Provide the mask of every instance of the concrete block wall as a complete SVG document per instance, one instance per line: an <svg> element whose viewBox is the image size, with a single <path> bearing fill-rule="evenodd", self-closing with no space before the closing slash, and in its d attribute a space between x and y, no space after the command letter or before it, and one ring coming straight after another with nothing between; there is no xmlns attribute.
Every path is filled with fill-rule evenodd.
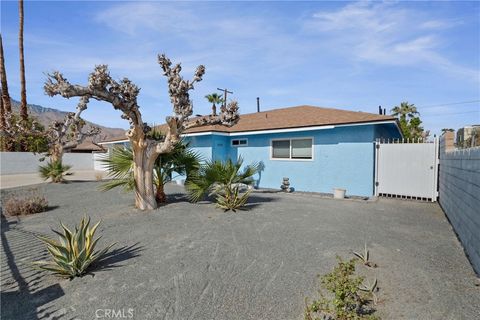
<svg viewBox="0 0 480 320"><path fill-rule="evenodd" d="M440 138L440 159L439 182L439 202L442 208L449 219L463 246L477 274L480 274L480 147L456 150L453 146L454 132L448 132Z"/></svg>
<svg viewBox="0 0 480 320"><path fill-rule="evenodd" d="M0 152L0 175L23 174L38 173L38 166L47 163L38 161L44 156L27 152ZM89 153L65 153L63 159L63 163L72 166L72 171L90 170L94 170L93 154Z"/></svg>

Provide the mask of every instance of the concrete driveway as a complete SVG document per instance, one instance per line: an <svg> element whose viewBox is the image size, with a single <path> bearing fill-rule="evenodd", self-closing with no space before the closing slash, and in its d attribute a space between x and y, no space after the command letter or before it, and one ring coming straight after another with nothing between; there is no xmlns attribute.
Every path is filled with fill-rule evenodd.
<svg viewBox="0 0 480 320"><path fill-rule="evenodd" d="M125 194L117 190L105 193L96 192L97 182L76 182L65 185L42 184L37 191L45 193L52 207L50 211L18 220L10 219L2 223L2 319L101 319L113 314L138 319L302 319L305 297L315 298L318 287L317 275L329 272L336 262L335 255L351 258L351 250L362 250L365 241L371 252L372 260L380 266L372 271L359 267L360 272L377 279L380 287L378 313L383 319L478 319L480 312L480 287L476 286L476 277L446 218L437 204L395 200L362 201L325 199L313 195L287 194L253 194L246 211L224 213L208 203L194 205L184 201L183 188L169 185L170 204L152 212L139 212L132 208L132 194ZM94 220L102 219L103 244L117 242L115 251L89 275L71 281L58 279L43 272L32 270L28 263L45 254L34 234L51 234L50 227L57 226L59 219L69 224L78 222L85 213Z"/></svg>

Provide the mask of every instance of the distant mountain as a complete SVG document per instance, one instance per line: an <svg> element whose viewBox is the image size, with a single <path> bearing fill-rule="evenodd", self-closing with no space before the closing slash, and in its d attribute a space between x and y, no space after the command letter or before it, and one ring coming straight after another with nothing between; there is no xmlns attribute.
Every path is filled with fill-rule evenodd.
<svg viewBox="0 0 480 320"><path fill-rule="evenodd" d="M37 119L38 122L47 127L54 121L58 121L63 120L67 113L67 112L52 108L47 108L39 105L31 104L27 104L29 115ZM121 138L125 138L125 130L120 128L111 128L103 126L87 121L87 127L93 125L101 128L100 140L105 140ZM15 100L11 99L12 103L12 107L13 111L18 112L20 107L20 102ZM89 141L93 140L90 137Z"/></svg>

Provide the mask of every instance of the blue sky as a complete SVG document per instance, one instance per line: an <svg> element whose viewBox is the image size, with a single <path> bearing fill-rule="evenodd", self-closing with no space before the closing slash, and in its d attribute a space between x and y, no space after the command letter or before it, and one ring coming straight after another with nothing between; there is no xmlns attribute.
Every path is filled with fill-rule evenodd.
<svg viewBox="0 0 480 320"><path fill-rule="evenodd" d="M378 104L388 109L406 100L418 106L425 128L437 133L444 127L455 128L480 122L480 2L136 2L114 1L107 2L25 1L25 48L28 102L65 110L74 110L77 101L59 97L51 98L45 95L42 88L46 72L60 70L73 83L85 84L95 64L108 64L114 78L128 77L141 87L139 102L145 122L161 123L171 111L166 82L156 59L158 53L166 53L174 62L182 62L184 77L190 78L197 65L204 64L207 71L203 81L198 83L192 95L195 113L208 113L211 107L203 97L221 87L233 91L243 114L256 111L256 96L261 98L262 110L305 104L377 113ZM16 1L1 1L1 29L4 45L7 73L12 97L18 99L19 91L17 30L18 26L18 9ZM87 119L107 126L127 128L128 124L108 103L92 102L83 116Z"/></svg>

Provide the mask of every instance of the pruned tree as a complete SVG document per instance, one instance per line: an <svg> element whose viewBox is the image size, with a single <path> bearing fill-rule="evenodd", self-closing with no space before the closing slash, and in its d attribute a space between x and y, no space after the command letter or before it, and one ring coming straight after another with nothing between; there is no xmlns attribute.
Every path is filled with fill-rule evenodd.
<svg viewBox="0 0 480 320"><path fill-rule="evenodd" d="M89 101L89 96L82 96L75 112L69 112L62 121L55 121L50 125L46 131L46 135L48 143L48 149L47 156L49 156L52 163L57 162L62 162L63 154L78 146L81 143L88 137L95 136L100 133L101 129L95 126L90 126L87 130L83 130L86 124L85 120L81 119L81 113L87 109L87 105Z"/></svg>
<svg viewBox="0 0 480 320"><path fill-rule="evenodd" d="M124 78L118 82L111 77L106 65L100 65L95 67L94 71L90 74L88 84L84 86L71 84L60 72L55 72L49 75L44 87L46 93L51 96L60 95L66 98L75 97L86 97L110 103L116 109L122 111L122 118L129 121L130 127L126 134L132 147L134 160L135 200L136 207L141 210L153 209L157 208L153 182L154 177L153 168L158 155L171 152L179 141L181 133L187 129L201 126L217 124L230 126L236 123L239 118L237 102L233 101L226 105L222 106L221 111L218 115L210 115L201 117L189 118L193 113L193 106L188 92L193 89L195 83L201 81L206 69L202 64L196 69L193 81L184 80L180 74L182 68L180 64L172 65L172 61L163 54L158 56L158 62L168 80L168 90L173 109L173 115L166 117L165 135L157 140L147 135L152 129L143 121L137 100L140 89L128 79Z"/></svg>

